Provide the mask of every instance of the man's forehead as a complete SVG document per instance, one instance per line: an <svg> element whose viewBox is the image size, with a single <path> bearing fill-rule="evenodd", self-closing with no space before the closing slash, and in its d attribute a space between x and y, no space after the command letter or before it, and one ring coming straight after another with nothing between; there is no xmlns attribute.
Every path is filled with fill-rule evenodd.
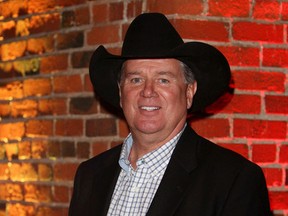
<svg viewBox="0 0 288 216"><path fill-rule="evenodd" d="M123 64L123 66L127 68L128 67L132 67L148 66L153 66L166 67L175 66L179 66L181 62L178 60L174 58L164 58L150 59L147 58L143 59L130 59L126 60Z"/></svg>

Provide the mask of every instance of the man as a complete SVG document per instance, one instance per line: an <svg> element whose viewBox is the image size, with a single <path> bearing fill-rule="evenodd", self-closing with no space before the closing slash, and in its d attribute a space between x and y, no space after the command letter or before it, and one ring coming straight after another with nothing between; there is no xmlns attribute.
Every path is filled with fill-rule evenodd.
<svg viewBox="0 0 288 216"><path fill-rule="evenodd" d="M270 210L267 190L265 180L261 168L237 154L216 145L196 134L186 122L187 111L192 112L199 111L213 102L227 90L230 78L230 69L225 57L216 49L208 44L197 42L184 43L179 35L163 14L149 13L138 16L131 24L127 31L123 45L121 56L111 55L102 45L95 51L91 59L89 72L96 93L105 101L118 109L122 109L131 132L126 139L123 144L99 155L81 164L78 169L75 178L73 195L69 210L69 216L85 215L134 216L173 216L266 216L270 215Z"/></svg>

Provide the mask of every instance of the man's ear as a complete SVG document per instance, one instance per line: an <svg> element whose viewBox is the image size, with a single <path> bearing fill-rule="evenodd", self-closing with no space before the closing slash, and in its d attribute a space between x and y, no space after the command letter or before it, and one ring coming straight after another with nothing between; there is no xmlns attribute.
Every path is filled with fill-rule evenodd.
<svg viewBox="0 0 288 216"><path fill-rule="evenodd" d="M122 109L122 105L121 92L121 88L119 82L118 85L118 91L120 100L119 104L120 102L120 106Z"/></svg>
<svg viewBox="0 0 288 216"><path fill-rule="evenodd" d="M196 93L197 89L197 83L195 80L194 83L189 83L186 90L186 95L187 105L187 109L190 109L192 105L193 101L193 98Z"/></svg>

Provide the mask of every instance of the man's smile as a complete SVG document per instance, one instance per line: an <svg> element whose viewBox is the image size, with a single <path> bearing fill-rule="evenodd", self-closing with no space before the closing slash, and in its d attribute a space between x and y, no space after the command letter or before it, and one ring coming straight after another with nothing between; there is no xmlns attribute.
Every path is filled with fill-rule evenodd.
<svg viewBox="0 0 288 216"><path fill-rule="evenodd" d="M158 110L161 108L157 106L140 106L140 109L142 110L149 111L153 111Z"/></svg>

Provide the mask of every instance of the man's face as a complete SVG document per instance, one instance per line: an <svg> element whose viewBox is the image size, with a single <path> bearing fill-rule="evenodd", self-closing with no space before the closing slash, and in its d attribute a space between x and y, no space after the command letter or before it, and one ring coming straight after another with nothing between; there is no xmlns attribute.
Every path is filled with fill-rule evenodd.
<svg viewBox="0 0 288 216"><path fill-rule="evenodd" d="M187 109L191 107L192 103L192 99L196 91L196 83L188 85L185 80L183 71L179 61L175 59L139 59L135 60L127 60L124 64L124 70L121 77L120 84L120 103L132 134L149 135L153 135L151 134L167 137L171 135L176 135L182 128L185 123L187 114Z"/></svg>

